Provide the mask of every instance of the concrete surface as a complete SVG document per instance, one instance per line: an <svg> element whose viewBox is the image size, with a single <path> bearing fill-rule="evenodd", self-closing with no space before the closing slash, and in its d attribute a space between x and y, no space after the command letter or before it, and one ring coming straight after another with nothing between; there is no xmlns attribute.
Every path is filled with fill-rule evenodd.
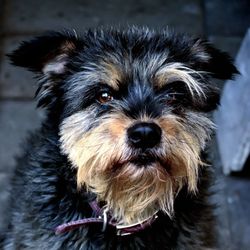
<svg viewBox="0 0 250 250"><path fill-rule="evenodd" d="M153 0L140 0L136 1L130 0L109 0L103 1L99 0L77 0L73 1L67 0L0 0L0 142L0 232L6 228L6 206L8 199L8 190L9 178L14 166L14 156L20 153L21 143L28 131L33 129L39 125L42 115L39 111L35 110L35 105L32 99L36 86L31 74L23 70L9 65L4 55L12 50L18 42L31 36L47 30L69 27L73 27L80 30L99 25L118 24L124 25L131 24L147 25L151 27L163 27L168 26L177 30L187 32L196 36L200 35L205 36L214 42L219 47L229 52L234 56L237 51L245 31L245 27L249 26L249 5L247 0L238 1L234 0ZM250 184L249 177L226 177L222 175L220 161L214 144L212 151L212 157L217 168L216 173L218 178L216 202L221 206L217 211L219 216L219 236L221 244L220 249L249 249L250 243L249 235L250 215L250 198L247 192Z"/></svg>

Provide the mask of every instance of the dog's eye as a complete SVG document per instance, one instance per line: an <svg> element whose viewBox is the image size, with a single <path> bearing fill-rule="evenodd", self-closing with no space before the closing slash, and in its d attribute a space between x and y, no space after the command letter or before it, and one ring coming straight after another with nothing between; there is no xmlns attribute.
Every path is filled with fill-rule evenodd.
<svg viewBox="0 0 250 250"><path fill-rule="evenodd" d="M104 104L113 100L113 97L110 92L106 91L101 91L98 96L97 99L101 104Z"/></svg>
<svg viewBox="0 0 250 250"><path fill-rule="evenodd" d="M174 82L167 84L163 90L165 93L165 99L167 104L174 104L182 102L185 98L187 91L187 89L185 83L180 81L175 81L177 82Z"/></svg>
<svg viewBox="0 0 250 250"><path fill-rule="evenodd" d="M166 100L167 104L171 104L175 102L176 102L177 98L177 93L168 93L166 97Z"/></svg>

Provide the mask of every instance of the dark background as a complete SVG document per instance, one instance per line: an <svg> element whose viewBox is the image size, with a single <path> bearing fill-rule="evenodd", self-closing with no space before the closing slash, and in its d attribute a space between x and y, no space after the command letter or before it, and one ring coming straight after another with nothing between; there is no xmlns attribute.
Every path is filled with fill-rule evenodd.
<svg viewBox="0 0 250 250"><path fill-rule="evenodd" d="M220 48L228 52L234 57L241 43L243 37L250 23L250 0L151 0L116 0L77 0L73 1L67 0L0 0L0 234L6 226L6 206L8 199L9 178L15 163L13 155L17 155L22 147L22 141L28 131L38 127L43 115L42 110L35 110L33 98L36 87L32 74L23 70L9 65L7 59L4 55L16 47L21 40L28 39L34 35L40 34L44 31L53 29L72 28L79 30L102 25L125 25L129 24L144 25L151 27L168 27L197 36L205 37L214 43ZM248 191L250 187L250 179L245 173L226 177L222 174L220 161L214 141L211 152L211 156L214 163L217 180L215 188L217 194L214 198L219 206L217 212L219 219L219 229L220 249L250 249L250 197Z"/></svg>

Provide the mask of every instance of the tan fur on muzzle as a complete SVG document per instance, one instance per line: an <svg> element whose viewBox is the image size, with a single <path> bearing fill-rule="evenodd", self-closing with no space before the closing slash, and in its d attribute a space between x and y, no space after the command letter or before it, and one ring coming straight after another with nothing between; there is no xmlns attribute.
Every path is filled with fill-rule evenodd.
<svg viewBox="0 0 250 250"><path fill-rule="evenodd" d="M63 123L60 131L62 146L62 150L69 158L78 170L77 175L77 183L79 188L84 185L87 189L97 194L98 199L106 202L109 209L117 220L127 224L137 222L146 218L158 210L162 210L167 213L170 217L173 215L174 199L181 187L186 183L190 192L195 192L197 183L198 167L201 163L199 156L200 152L200 143L197 138L188 133L176 116L170 115L154 121L162 128L163 134L161 144L156 152L161 161L157 161L147 166L137 166L130 161L133 151L127 144L126 139L126 131L135 121L128 118L122 115L114 114L110 114L99 121L99 125L92 129L86 132L83 129L88 121L86 119L87 113L83 111L75 114L66 119ZM200 131L205 138L205 131Z"/></svg>

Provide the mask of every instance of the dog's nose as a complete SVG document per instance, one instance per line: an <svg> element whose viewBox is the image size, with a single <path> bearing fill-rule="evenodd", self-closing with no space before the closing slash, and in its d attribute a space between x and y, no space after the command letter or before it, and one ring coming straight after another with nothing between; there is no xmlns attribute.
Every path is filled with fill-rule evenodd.
<svg viewBox="0 0 250 250"><path fill-rule="evenodd" d="M141 148L143 149L152 148L158 144L160 142L162 133L161 129L157 124L153 123L142 122L136 124L129 128L127 132L128 138L129 143L136 148Z"/></svg>

